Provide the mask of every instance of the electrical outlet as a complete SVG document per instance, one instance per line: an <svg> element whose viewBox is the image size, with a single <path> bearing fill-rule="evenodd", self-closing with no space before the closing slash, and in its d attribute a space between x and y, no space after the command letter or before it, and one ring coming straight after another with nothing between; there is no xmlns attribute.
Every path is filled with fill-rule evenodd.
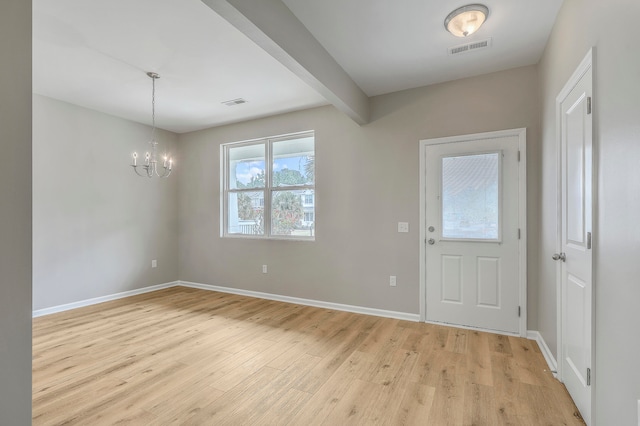
<svg viewBox="0 0 640 426"><path fill-rule="evenodd" d="M155 259L151 261L151 266L152 268L156 268L157 266L157 259L156 261Z"/></svg>
<svg viewBox="0 0 640 426"><path fill-rule="evenodd" d="M395 287L396 285L396 276L390 276L389 283L390 286Z"/></svg>
<svg viewBox="0 0 640 426"><path fill-rule="evenodd" d="M401 233L405 233L409 232L409 223L407 222L398 222L398 232Z"/></svg>
<svg viewBox="0 0 640 426"><path fill-rule="evenodd" d="M262 265L262 273L265 273L266 275L267 271L267 265Z"/></svg>

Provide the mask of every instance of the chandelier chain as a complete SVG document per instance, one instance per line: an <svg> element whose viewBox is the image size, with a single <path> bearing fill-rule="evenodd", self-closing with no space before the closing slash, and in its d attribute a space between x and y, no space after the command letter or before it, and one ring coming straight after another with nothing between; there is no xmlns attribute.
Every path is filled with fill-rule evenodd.
<svg viewBox="0 0 640 426"><path fill-rule="evenodd" d="M152 141L155 141L155 89L155 81L157 77L153 75L151 76L152 80Z"/></svg>

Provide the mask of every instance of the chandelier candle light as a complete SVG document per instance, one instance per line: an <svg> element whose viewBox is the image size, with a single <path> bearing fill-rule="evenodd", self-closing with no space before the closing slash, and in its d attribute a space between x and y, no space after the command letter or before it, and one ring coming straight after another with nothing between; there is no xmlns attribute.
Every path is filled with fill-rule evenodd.
<svg viewBox="0 0 640 426"><path fill-rule="evenodd" d="M146 177L150 178L156 176L163 178L168 177L171 173L173 164L173 160L165 154L163 157L163 168L164 170L162 174L159 173L157 165L157 147L158 143L155 140L155 132L156 128L155 123L155 80L161 77L156 73L150 72L145 73L152 79L152 124L151 139L149 142L151 145L151 151L145 153L144 165L138 165L137 162L138 155L135 151L132 156L132 166L137 174L142 177ZM143 172L139 171L139 167L143 169Z"/></svg>

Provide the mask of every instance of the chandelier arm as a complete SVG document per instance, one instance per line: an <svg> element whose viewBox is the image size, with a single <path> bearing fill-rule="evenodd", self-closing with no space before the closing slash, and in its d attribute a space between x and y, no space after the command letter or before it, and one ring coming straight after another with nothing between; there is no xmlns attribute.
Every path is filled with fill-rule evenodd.
<svg viewBox="0 0 640 426"><path fill-rule="evenodd" d="M167 167L164 167L164 171L162 175L160 175L156 168L156 175L161 178L165 178L170 176L172 170Z"/></svg>
<svg viewBox="0 0 640 426"><path fill-rule="evenodd" d="M150 167L146 165L139 166L137 165L132 165L133 168L137 175L141 177L145 177L149 178L152 177L153 174L149 172ZM137 167L141 167L145 169L145 173L143 174L142 172L141 174Z"/></svg>
<svg viewBox="0 0 640 426"><path fill-rule="evenodd" d="M161 175L158 170L157 161L154 167L154 172L157 177L164 177L164 176L166 173L166 167L162 166L165 168L165 172Z"/></svg>

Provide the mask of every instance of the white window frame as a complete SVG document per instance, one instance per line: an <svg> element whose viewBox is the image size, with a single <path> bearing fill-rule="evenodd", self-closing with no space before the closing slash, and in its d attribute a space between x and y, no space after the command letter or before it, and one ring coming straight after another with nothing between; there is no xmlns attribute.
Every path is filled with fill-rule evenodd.
<svg viewBox="0 0 640 426"><path fill-rule="evenodd" d="M272 186L273 158L272 148L274 143L307 137L314 137L314 158L315 156L315 135L313 130L303 132L223 144L220 147L221 174L220 179L220 234L221 238L288 240L303 241L315 241L315 224L317 201L315 190L315 175L313 184L284 186ZM305 191L312 190L314 202L314 226L313 235L271 235L272 228L271 216L272 210L271 201L273 191ZM238 147L264 145L265 153L265 184L264 188L241 188L231 189L229 180L230 176L229 149ZM263 234L251 234L229 233L229 210L228 205L230 193L260 192L264 192L263 203Z"/></svg>

